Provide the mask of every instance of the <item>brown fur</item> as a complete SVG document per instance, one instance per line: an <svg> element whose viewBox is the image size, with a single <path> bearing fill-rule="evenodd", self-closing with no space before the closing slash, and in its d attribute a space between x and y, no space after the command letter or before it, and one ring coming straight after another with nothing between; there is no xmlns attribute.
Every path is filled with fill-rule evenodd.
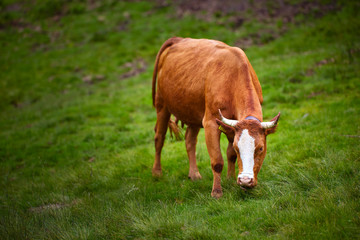
<svg viewBox="0 0 360 240"><path fill-rule="evenodd" d="M171 114L188 126L189 133L186 142L190 165L189 176L192 180L202 178L196 167L195 152L196 138L199 128L203 127L205 131L205 137L213 171L214 179L212 193L212 197L220 197L222 193L220 182L220 175L222 170L223 162L220 150L220 135L219 124L223 126L230 143L227 152L229 167L228 175L234 175L234 159L240 155L236 153L236 147L232 147L233 142L238 140L243 127L249 127L250 134L256 135L256 145L265 141L265 131L259 128L259 123L253 120L243 120L248 116L252 116L262 121L262 112L261 105L263 100L261 87L255 72L244 52L240 49L215 40L180 38L176 37L168 40L162 45L156 58L152 83L153 103L157 111L157 130L155 136L156 154L152 173L157 176L161 174L160 156L164 138ZM219 108L226 117L244 122L234 128L228 126L217 120Z"/></svg>
<svg viewBox="0 0 360 240"><path fill-rule="evenodd" d="M157 70L159 66L159 60L160 56L163 52L163 51L171 46L176 43L182 40L181 39L181 38L174 37L169 39L168 39L162 46L159 51L156 57L156 58L153 75L152 88L152 93L153 105L155 108L155 102L156 88L157 72L158 74Z"/></svg>

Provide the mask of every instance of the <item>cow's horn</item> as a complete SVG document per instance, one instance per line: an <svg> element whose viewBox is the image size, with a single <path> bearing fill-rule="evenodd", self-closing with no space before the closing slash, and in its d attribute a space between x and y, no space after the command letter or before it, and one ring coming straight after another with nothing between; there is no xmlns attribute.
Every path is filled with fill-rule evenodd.
<svg viewBox="0 0 360 240"><path fill-rule="evenodd" d="M276 121L272 121L270 122L261 122L261 125L263 129L266 129L271 128L275 126L276 126Z"/></svg>
<svg viewBox="0 0 360 240"><path fill-rule="evenodd" d="M234 127L239 121L235 120L231 120L224 117L221 112L219 108L219 112L221 120L221 121L227 125Z"/></svg>
<svg viewBox="0 0 360 240"><path fill-rule="evenodd" d="M276 117L271 120L273 121L267 122L261 122L261 125L263 129L266 129L271 128L276 126L280 116L280 111Z"/></svg>

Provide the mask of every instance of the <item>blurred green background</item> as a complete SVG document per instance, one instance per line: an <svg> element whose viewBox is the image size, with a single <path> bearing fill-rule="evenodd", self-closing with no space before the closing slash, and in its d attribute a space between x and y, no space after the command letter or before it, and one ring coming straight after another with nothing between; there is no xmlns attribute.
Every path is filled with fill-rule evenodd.
<svg viewBox="0 0 360 240"><path fill-rule="evenodd" d="M358 1L252 0L237 1L233 0L176 1L158 0L147 1L83 0L1 0L0 5L0 231L0 239L355 239L360 237L360 162L360 111L359 36L360 22ZM151 91L152 72L156 54L163 42L173 36L216 39L244 49L257 74L263 89L264 102L263 107L264 119L269 120L280 111L282 115L277 133L268 137L268 153L259 176L259 184L255 189L245 192L236 185L235 180L222 175L223 197L217 200L211 198L212 172L202 130L198 139L197 158L202 180L193 182L187 179L188 162L184 143L167 138L162 154L163 178L152 179L151 171L154 155L153 139L156 114L152 106ZM225 154L227 143L223 135L222 149Z"/></svg>

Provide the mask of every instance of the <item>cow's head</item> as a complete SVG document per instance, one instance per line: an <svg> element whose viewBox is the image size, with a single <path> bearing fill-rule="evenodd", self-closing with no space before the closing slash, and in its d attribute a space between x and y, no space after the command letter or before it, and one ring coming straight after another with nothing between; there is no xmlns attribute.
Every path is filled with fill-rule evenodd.
<svg viewBox="0 0 360 240"><path fill-rule="evenodd" d="M239 171L237 179L237 183L242 186L251 188L257 186L257 176L263 163L266 153L266 137L267 135L275 132L280 115L280 113L269 122L261 122L254 117L249 117L241 121L235 120L230 120L224 117L219 109L220 119L222 120L216 119L216 121L222 128L229 138L233 140L233 147L237 155Z"/></svg>

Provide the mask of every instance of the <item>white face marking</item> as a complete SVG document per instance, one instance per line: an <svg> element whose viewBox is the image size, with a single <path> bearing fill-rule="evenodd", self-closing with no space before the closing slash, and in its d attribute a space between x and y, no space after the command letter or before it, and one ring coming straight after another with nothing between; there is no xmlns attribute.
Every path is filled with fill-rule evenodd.
<svg viewBox="0 0 360 240"><path fill-rule="evenodd" d="M255 139L249 135L248 129L244 129L239 139L238 144L241 160L242 160L243 172L239 174L238 178L248 177L250 178L254 178L254 171L253 173L254 161L255 141Z"/></svg>

